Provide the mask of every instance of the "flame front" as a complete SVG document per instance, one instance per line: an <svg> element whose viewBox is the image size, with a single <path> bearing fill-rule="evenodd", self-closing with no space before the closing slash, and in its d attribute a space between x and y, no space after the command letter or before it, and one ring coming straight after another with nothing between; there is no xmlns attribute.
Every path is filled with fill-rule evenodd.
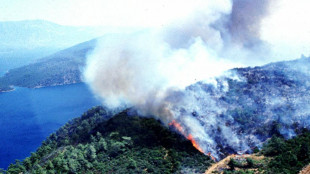
<svg viewBox="0 0 310 174"><path fill-rule="evenodd" d="M206 155L210 156L213 161L216 161L216 159L212 156L210 152L209 153L205 153L203 149L202 149L198 143L193 137L191 134L189 134L187 135L184 129L181 125L181 124L174 120L168 124L170 125L168 126L174 126L185 138L186 136L186 139L190 140L193 146L202 153L206 154Z"/></svg>
<svg viewBox="0 0 310 174"><path fill-rule="evenodd" d="M203 153L205 152L203 150L195 140L191 134L189 134L186 138L191 141L191 142L196 149Z"/></svg>
<svg viewBox="0 0 310 174"><path fill-rule="evenodd" d="M197 142L193 137L191 134L186 135L184 128L182 127L180 123L179 123L174 120L170 123L169 122L169 126L173 126L184 136L189 140L190 140L194 147L201 152L204 153L203 149L201 148Z"/></svg>

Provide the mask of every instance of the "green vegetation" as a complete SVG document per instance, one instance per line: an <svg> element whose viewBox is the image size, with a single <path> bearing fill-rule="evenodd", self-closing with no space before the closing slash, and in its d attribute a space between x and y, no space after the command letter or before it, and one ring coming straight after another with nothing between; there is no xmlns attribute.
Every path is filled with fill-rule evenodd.
<svg viewBox="0 0 310 174"><path fill-rule="evenodd" d="M203 173L211 163L210 158L196 150L188 140L164 127L160 122L151 118L141 118L137 116L128 116L126 110L110 118L113 113L108 113L103 107L95 107L82 115L82 116L71 121L54 133L42 143L38 150L29 157L22 161L17 161L9 166L7 173L12 174L23 172L23 173L40 174L45 173L49 174L58 173L179 173L186 171L192 173Z"/></svg>
<svg viewBox="0 0 310 174"><path fill-rule="evenodd" d="M275 136L263 147L262 152L265 156L272 157L272 160L268 163L267 170L270 173L281 173L292 174L297 173L306 165L310 164L310 132L306 131L300 135L294 138L289 140L285 140L281 138Z"/></svg>

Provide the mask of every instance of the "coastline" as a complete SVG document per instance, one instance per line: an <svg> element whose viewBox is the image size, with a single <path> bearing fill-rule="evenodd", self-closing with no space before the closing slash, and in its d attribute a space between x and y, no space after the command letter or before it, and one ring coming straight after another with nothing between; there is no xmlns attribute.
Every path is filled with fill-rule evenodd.
<svg viewBox="0 0 310 174"><path fill-rule="evenodd" d="M38 89L48 87L53 87L60 86L69 85L81 83L85 83L82 81L79 82L75 81L71 83L57 83L59 84L55 83L57 84L45 85L47 86L40 85L33 87L28 87L26 88L34 89Z"/></svg>
<svg viewBox="0 0 310 174"><path fill-rule="evenodd" d="M81 81L81 82L76 81L72 83L63 83L59 84L45 85L47 86L40 85L32 87L24 87L26 88L33 89L37 89L49 87L53 87L60 86L69 85L81 83L85 83ZM12 87L10 88L12 89L5 90L1 90L0 88L0 93L12 92L16 90L16 88Z"/></svg>
<svg viewBox="0 0 310 174"><path fill-rule="evenodd" d="M7 90L0 90L0 93L4 93L11 92L17 90L14 88Z"/></svg>

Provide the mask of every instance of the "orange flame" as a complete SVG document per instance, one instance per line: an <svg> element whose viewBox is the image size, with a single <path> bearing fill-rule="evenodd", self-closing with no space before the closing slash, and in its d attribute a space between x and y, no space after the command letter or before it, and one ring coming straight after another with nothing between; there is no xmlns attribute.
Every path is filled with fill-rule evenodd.
<svg viewBox="0 0 310 174"><path fill-rule="evenodd" d="M202 153L204 153L204 151L203 150L195 140L191 134L190 134L186 137L189 141L190 140L194 147Z"/></svg>
<svg viewBox="0 0 310 174"><path fill-rule="evenodd" d="M170 125L168 126L173 126L184 136L189 140L190 140L193 146L202 153L203 153L211 157L213 161L216 161L216 159L212 156L210 152L209 153L205 153L204 151L193 137L191 134L186 135L184 128L181 125L181 124L174 120L168 124Z"/></svg>
<svg viewBox="0 0 310 174"><path fill-rule="evenodd" d="M174 126L180 133L186 137L185 132L183 128L179 123L174 120L170 123L169 122L169 126Z"/></svg>

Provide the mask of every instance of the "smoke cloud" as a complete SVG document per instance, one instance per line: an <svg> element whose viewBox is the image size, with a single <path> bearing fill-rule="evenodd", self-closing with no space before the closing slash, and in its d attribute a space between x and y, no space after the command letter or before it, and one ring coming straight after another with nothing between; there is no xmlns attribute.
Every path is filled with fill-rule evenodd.
<svg viewBox="0 0 310 174"><path fill-rule="evenodd" d="M261 42L260 37L260 29L261 23L263 18L269 14L270 6L271 1L267 0L254 0L250 2L247 0L233 0L232 10L230 15L228 17L228 21L225 27L228 31L233 43L241 44L247 47L251 47L256 45Z"/></svg>
<svg viewBox="0 0 310 174"><path fill-rule="evenodd" d="M218 0L204 2L200 6L196 6L189 15L162 27L149 29L128 34L122 34L108 35L98 40L97 47L88 57L87 64L84 74L85 81L89 84L94 93L103 100L103 104L111 108L120 107L134 107L140 115L156 117L167 125L175 120L183 126L187 135L191 134L205 152L210 152L217 157L222 156L219 152L219 143L223 149L228 147L236 151L248 149L251 145L261 142L258 137L251 134L238 134L240 125L235 122L231 114L222 115L234 109L226 102L218 102L218 97L223 97L225 92L229 92L230 88L228 79L242 83L244 81L243 77L227 70L232 68L253 65L258 65L276 60L269 57L276 55L275 51L268 41L262 37L263 20L270 15L271 2L267 0ZM206 86L214 89L207 92ZM221 77L220 79L213 77Z"/></svg>

